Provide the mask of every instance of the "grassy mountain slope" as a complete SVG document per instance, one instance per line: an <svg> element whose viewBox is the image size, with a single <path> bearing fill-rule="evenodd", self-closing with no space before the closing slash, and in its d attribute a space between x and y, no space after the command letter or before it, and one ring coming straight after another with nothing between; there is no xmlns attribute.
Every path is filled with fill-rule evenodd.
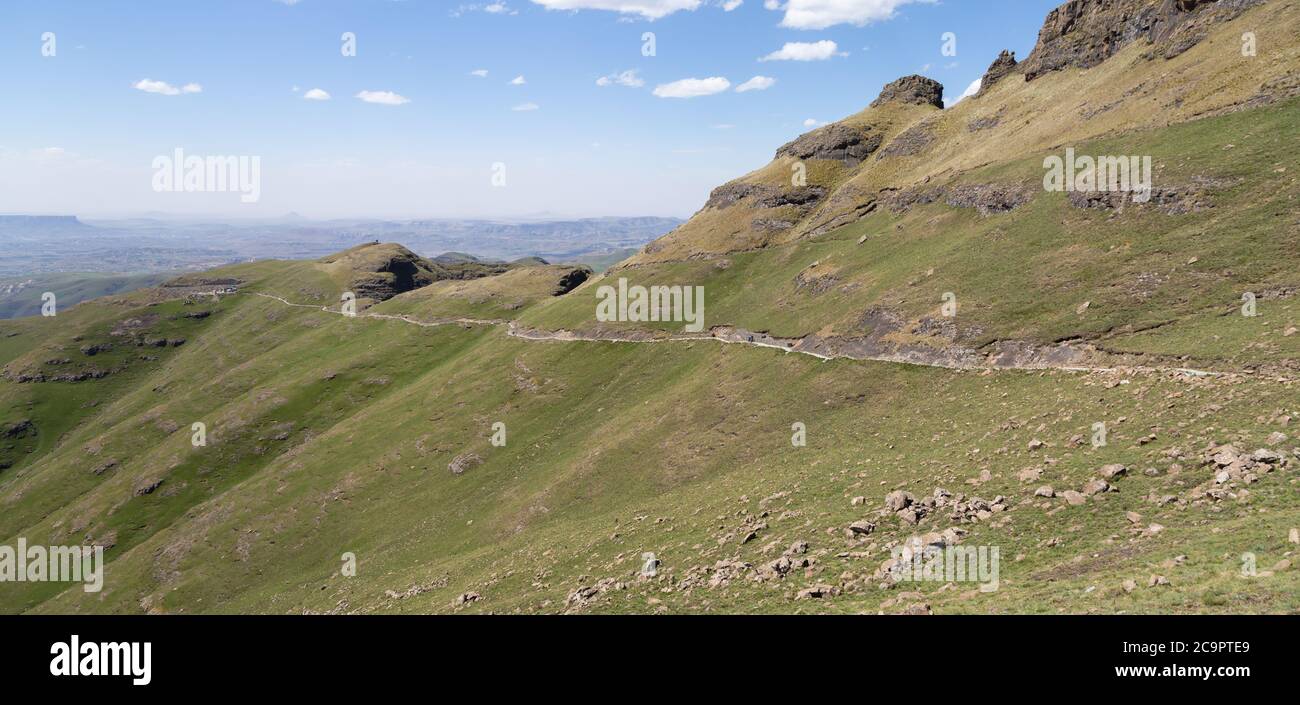
<svg viewBox="0 0 1300 705"><path fill-rule="evenodd" d="M59 306L68 307L84 301L158 284L171 277L165 274L104 274L89 272L52 274L18 278L0 283L0 319L40 315L42 304L41 294L45 292L55 292Z"/></svg>
<svg viewBox="0 0 1300 705"><path fill-rule="evenodd" d="M837 156L806 160L810 190L786 193L793 156L729 185L694 219L607 275L587 279L586 269L528 263L500 271L445 272L484 263L423 260L398 245L370 245L316 261L241 264L61 311L58 317L0 320L0 544L99 544L109 548L104 592L47 582L0 585L0 612L233 612L1293 612L1300 609L1300 573L1291 567L1300 519L1296 317L1298 98L1260 88L1297 74L1300 4L1273 1L1206 28L1203 39L1171 58L1146 59L1138 42L1093 66L1006 77L950 110L890 99L783 151ZM1121 368L1103 371L956 369L813 357L712 340L669 340L681 324L595 324L596 286L617 280L705 286L707 323L795 337L799 350L906 350L918 358L991 360L1013 348L1070 346L1070 361L1219 369L1221 376ZM1069 145L1086 154L1152 154L1165 197L1152 206L1085 207L1041 188L1043 158ZM968 583L890 583L883 567L901 541L944 533L964 545L1000 548L999 590L985 593ZM619 333L643 343L521 339L509 322L531 330ZM886 507L894 491L938 500L920 520ZM1259 33L1258 63L1240 65L1243 26ZM1110 463L1127 467L1105 491L1083 495ZM341 292L358 292L359 316L338 314ZM1258 317L1238 313L1244 291L1258 292ZM956 319L937 314L944 292L957 295ZM646 551L661 561L657 577L639 575ZM191 444L193 423L205 424L207 445ZM1107 426L1106 445L1090 444L1095 423ZM343 574L344 554L356 555L356 576ZM1259 565L1253 578L1241 574L1247 554ZM237 294L201 295L229 284Z"/></svg>
<svg viewBox="0 0 1300 705"><path fill-rule="evenodd" d="M695 218L586 287L594 288L623 276L635 284L692 284L705 287L707 324L736 326L786 337L872 338L882 351L911 350L943 358L958 350L986 357L1016 345L1045 346L1068 340L1078 351L1078 362L1136 361L1129 353L1158 353L1162 360L1228 368L1269 363L1294 368L1300 337L1281 335L1297 322L1289 300L1300 255L1300 183L1294 165L1300 157L1300 105L1294 97L1300 76L1300 4L1263 4L1210 31L1197 45L1172 59L1146 59L1147 44L1132 43L1098 67L1051 72L1028 83L1015 73L950 109L892 104L869 108L844 124L898 124L900 114L915 120L902 131L919 131L930 141L914 156L884 156L891 140L852 169L832 160L808 159L809 185L824 188L826 195L789 229L777 233L752 224L772 220L771 209L756 208L752 197L725 206L706 206ZM1064 155L1068 146L1081 155L1151 155L1156 196L1148 205L1115 202L1104 207L1043 189L1044 158ZM530 312L524 321L541 328L596 329L590 298L568 297ZM1270 325L1233 315L1248 292L1273 302L1261 308ZM785 156L736 184L789 177L791 158ZM1254 30L1267 50L1243 58L1240 36ZM938 316L945 293L954 294L960 313L950 322Z"/></svg>

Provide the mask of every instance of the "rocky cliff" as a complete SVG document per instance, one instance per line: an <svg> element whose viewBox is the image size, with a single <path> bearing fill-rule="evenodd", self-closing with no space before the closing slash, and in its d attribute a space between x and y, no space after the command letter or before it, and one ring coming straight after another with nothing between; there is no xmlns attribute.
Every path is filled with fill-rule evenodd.
<svg viewBox="0 0 1300 705"><path fill-rule="evenodd" d="M1204 38L1209 26L1233 19L1252 6L1262 4L1265 0L1071 0L1050 12L1040 32L1036 47L1020 67L1027 80L1033 80L1046 73L1070 67L1089 68L1097 65L1135 41L1145 40L1155 45L1149 55L1170 58L1186 51Z"/></svg>

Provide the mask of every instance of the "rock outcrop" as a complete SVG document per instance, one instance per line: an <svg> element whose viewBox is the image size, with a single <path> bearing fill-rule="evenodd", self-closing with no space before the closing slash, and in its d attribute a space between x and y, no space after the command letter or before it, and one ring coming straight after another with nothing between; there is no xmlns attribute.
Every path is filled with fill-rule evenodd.
<svg viewBox="0 0 1300 705"><path fill-rule="evenodd" d="M562 276L558 282L555 290L553 296L562 296L585 282L591 276L592 270L588 267L584 266L575 267Z"/></svg>
<svg viewBox="0 0 1300 705"><path fill-rule="evenodd" d="M779 148L776 153L777 158L788 156L798 160L815 159L839 161L850 167L858 165L878 149L881 143L881 136L851 127L841 123L834 123L817 129L803 135Z"/></svg>
<svg viewBox="0 0 1300 705"><path fill-rule="evenodd" d="M1135 41L1145 40L1155 45L1148 56L1170 58L1187 50L1203 39L1207 26L1230 20L1264 0L1070 0L1048 14L1033 53L1019 66L1029 81L1046 73L1066 68L1092 68Z"/></svg>
<svg viewBox="0 0 1300 705"><path fill-rule="evenodd" d="M876 100L871 103L871 107L879 107L891 102L920 105L930 105L937 108L943 109L943 85L932 79L918 75L909 75L888 84L884 87Z"/></svg>
<svg viewBox="0 0 1300 705"><path fill-rule="evenodd" d="M706 208L726 208L741 201L750 200L754 206L764 208L777 208L787 206L805 207L814 204L826 196L826 189L818 186L808 186L784 188L742 181L734 181L712 190Z"/></svg>
<svg viewBox="0 0 1300 705"><path fill-rule="evenodd" d="M1003 50L989 67L982 78L981 85L976 97L983 95L994 85L999 81L1016 70L1018 63L1013 52Z"/></svg>

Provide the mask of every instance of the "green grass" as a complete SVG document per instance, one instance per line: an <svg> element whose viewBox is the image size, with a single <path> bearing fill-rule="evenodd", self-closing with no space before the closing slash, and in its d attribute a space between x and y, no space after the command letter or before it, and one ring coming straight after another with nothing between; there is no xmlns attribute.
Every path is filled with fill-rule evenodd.
<svg viewBox="0 0 1300 705"><path fill-rule="evenodd" d="M966 545L999 545L1003 558L1000 592L967 599L925 584L926 601L940 611L1287 611L1296 609L1295 572L1248 581L1233 574L1238 554L1253 550L1267 566L1284 555L1288 526L1297 525L1294 466L1253 485L1250 501L1210 507L1155 508L1144 500L1149 492L1181 494L1209 473L1191 461L1178 477L1144 477L1142 466L1168 467L1160 451L1175 445L1194 456L1209 438L1257 446L1274 427L1258 420L1259 411L1300 407L1293 385L1140 377L1107 390L1102 375L1003 373L991 376L873 363L835 362L705 342L665 345L532 343L505 338L500 330L423 329L390 321L358 320L241 297L229 314L241 359L205 375L175 375L161 408L123 398L118 421L64 446L23 489L22 509L44 492L60 494L62 506L8 524L4 534L57 539L75 524L92 537L116 531L105 593L6 590L7 608L46 611L447 611L461 592L480 592L470 611L560 612L570 591L609 576L631 584L590 608L599 611L873 611L903 589L882 591L867 579L906 529L887 520L865 545L844 539L843 527L869 514L894 487L925 494L937 486L981 496L1008 495L1016 505L1038 485L1015 480L1017 470L1055 458L1042 482L1077 488L1107 461L1134 467L1116 494L1050 515L1035 506L1016 506L1007 525L973 524ZM690 570L733 557L759 564L798 539L808 540L817 559L813 572L779 581L665 592ZM67 486L90 436L121 462L92 489ZM732 534L763 497L790 492L776 503L759 540L741 546ZM832 601L792 601L798 588L838 580L843 572L861 587ZM1094 419L1112 424L1109 447L1065 449L1069 436L1088 433ZM1155 538L1131 538L1123 512L1131 509L1169 528ZM642 550L658 553L665 578L649 584L634 580ZM1125 577L1141 582L1158 571L1173 585L1115 595ZM189 448L187 420L209 419L211 446ZM453 456L472 450L486 462L457 477L446 468ZM171 467L155 493L132 498L133 484ZM205 359L201 346L180 349L175 363L189 366ZM495 420L508 424L507 447L487 443ZM345 551L358 555L357 578L337 574ZM808 447L791 447L790 424L807 424ZM296 420L287 440L263 438L286 418ZM255 352L286 329L297 333L263 353ZM157 419L175 419L182 429L168 434L156 428ZM1190 558L1175 570L1158 565L1180 553ZM977 488L965 484L983 469L993 477ZM1043 452L1025 450L1033 437L1050 443ZM1063 543L1047 551L1038 543L1056 535ZM867 551L869 558L837 558L844 551ZM1156 428L1156 444L1133 445ZM870 498L866 508L848 503L857 494ZM393 599L413 587L428 590Z"/></svg>
<svg viewBox="0 0 1300 705"><path fill-rule="evenodd" d="M1300 119L1300 99L1275 108L1233 114L1077 146L1080 154L1155 154L1157 185L1188 185L1196 176L1209 176L1231 184L1212 194L1212 210L1172 216L1149 209L1128 209L1121 214L1076 209L1060 194L1038 191L1031 203L1008 214L981 217L974 209L956 209L940 202L897 215L883 210L826 235L784 246L726 255L724 268L715 260L654 264L613 271L570 296L530 310L521 320L542 328L593 328L597 286L625 276L634 284L691 284L706 288L706 325L732 325L794 337L825 330L848 336L862 333L858 318L872 305L894 309L911 321L937 316L945 291L957 295L960 342L975 348L996 340L1021 339L1043 343L1072 338L1122 338L1108 347L1140 349L1121 340L1126 334L1161 325L1159 353L1200 359L1231 358L1244 352L1235 346L1275 328L1273 358L1295 359L1300 353L1300 336L1280 337L1280 331L1295 322L1290 307L1261 303L1273 318L1244 319L1227 326L1242 331L1232 340L1204 346L1205 328L1221 326L1224 315L1238 310L1242 294L1297 285L1300 231L1286 225L1300 216L1294 203L1295 175L1260 166L1300 160L1300 136L1287 127ZM958 183L1042 182L1042 155L963 174ZM820 295L798 287L797 278L804 272L834 276L834 285Z"/></svg>
<svg viewBox="0 0 1300 705"><path fill-rule="evenodd" d="M169 278L170 274L114 274L92 273L56 273L27 277L10 278L0 281L0 285L31 281L15 294L0 295L0 319L15 318L40 315L43 301L41 297L44 292L54 292L59 307L66 309L78 303L105 296L123 293L158 284Z"/></svg>
<svg viewBox="0 0 1300 705"><path fill-rule="evenodd" d="M40 433L0 447L13 466L0 472L0 544L109 544L105 591L48 583L0 584L0 613L605 612L876 613L923 603L940 613L1300 612L1300 571L1282 566L1271 575L1241 576L1242 555L1253 554L1264 572L1300 549L1287 536L1299 526L1300 402L1294 285L1299 247L1295 203L1300 101L1165 126L1143 116L1139 129L1072 144L1084 154L1152 154L1160 187L1208 176L1224 181L1208 211L1176 216L1138 208L1115 214L1073 209L1063 195L1042 193L1013 213L986 217L939 202L898 214L882 211L816 238L766 241L714 212L679 232L674 249L719 251L716 257L621 268L562 297L551 296L560 268L531 267L472 282L439 282L376 305L370 311L430 321L460 317L509 319L542 329L593 329L596 287L624 275L635 283L696 284L706 288L706 325L734 325L781 335L862 335L864 312L884 307L911 323L935 316L944 291L958 296L958 345L1085 338L1100 348L1180 366L1211 366L1243 373L1219 378L1155 373L980 372L818 358L711 341L644 343L532 342L508 336L504 326L419 325L326 312L369 263L257 261L204 274L240 279L240 294L188 307L159 290L143 290L66 309L57 317L0 321L0 421L33 420ZM1132 50L1092 72L1071 71L1027 85L1004 81L989 95L950 111L932 154L881 163L869 176L814 164L813 180L875 188L906 183L932 168L934 185L1042 182L1042 159L1058 137L1105 129L1024 122L1038 101L1055 100L1070 114L1102 84L1204 69L1218 35L1173 62L1132 65ZM968 531L962 545L999 547L1001 589L984 595L968 584L927 583L883 588L877 571L898 541L956 525ZM959 525L940 510L914 528L879 510L893 489L929 496L937 488L1007 502L1009 511ZM1286 453L1287 464L1215 502L1196 494L1216 473L1203 459L1206 448L1227 442ZM775 580L712 581L720 561L764 565L797 541L808 541L810 566ZM1116 488L1077 507L1033 495L1039 484L1078 490L1108 462L1130 467ZM1000 154L959 122L999 104L1027 147ZM1220 83L1246 68L1205 72L1186 104L1204 110ZM17 375L111 368L102 380L18 383ZM1161 96L1141 94L1142 103L1103 114L1117 128ZM566 604L576 588L619 583L586 605ZM140 348L124 342L138 336L186 338L180 347ZM831 599L797 600L799 591L822 583L843 591ZM891 110L887 128L895 133L926 110ZM637 577L644 551L662 561L658 578ZM861 518L878 520L874 535L855 539L846 528ZM1256 318L1237 312L1245 291L1261 293ZM1108 445L1086 444L1097 421L1108 425ZM472 454L483 462L455 475L448 464ZM1273 4L1252 15L1289 18L1294 11ZM194 422L206 424L208 445L190 444ZM793 424L806 425L807 446L791 444ZM358 558L355 578L340 573L349 552ZM506 446L490 443L496 423L506 426ZM113 349L89 357L81 348L106 341ZM822 294L797 282L831 278ZM1041 468L1040 480L1020 481L1026 468ZM199 307L214 311L202 320L182 315ZM785 178L774 166L751 177ZM310 306L289 308L259 292ZM1265 40L1288 25L1260 27ZM1154 574L1170 584L1145 587Z"/></svg>

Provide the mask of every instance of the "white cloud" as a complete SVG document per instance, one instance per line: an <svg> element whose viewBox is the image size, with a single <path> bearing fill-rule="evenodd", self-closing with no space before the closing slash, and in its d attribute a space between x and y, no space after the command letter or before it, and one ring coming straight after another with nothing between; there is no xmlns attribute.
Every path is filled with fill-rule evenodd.
<svg viewBox="0 0 1300 705"><path fill-rule="evenodd" d="M529 112L538 110L540 106L531 102L530 102L515 106L511 109L516 112Z"/></svg>
<svg viewBox="0 0 1300 705"><path fill-rule="evenodd" d="M703 0L531 0L536 4L541 5L550 10L572 10L591 9L613 11L625 14L633 14L652 20L657 19L681 10L694 11L702 4Z"/></svg>
<svg viewBox="0 0 1300 705"><path fill-rule="evenodd" d="M733 129L735 125L731 124L724 123L722 124L717 124L713 126L713 129L726 130Z"/></svg>
<svg viewBox="0 0 1300 705"><path fill-rule="evenodd" d="M955 99L951 100L945 98L944 101L945 108L955 105L965 99L974 95L980 90L982 83L982 78L978 78L968 86L962 94Z"/></svg>
<svg viewBox="0 0 1300 705"><path fill-rule="evenodd" d="M784 5L768 0L764 5L770 10L785 10L780 26L798 29L822 29L839 24L850 24L861 26L876 22L892 19L900 6L916 3L931 3L936 0L787 0Z"/></svg>
<svg viewBox="0 0 1300 705"><path fill-rule="evenodd" d="M742 93L755 90L760 91L768 89L776 83L776 79L769 77L759 75L752 78L736 87L735 92Z"/></svg>
<svg viewBox="0 0 1300 705"><path fill-rule="evenodd" d="M704 79L688 78L657 86L653 91L654 96L665 98L688 98L711 95L723 92L729 89L731 85L727 79L722 77L710 77Z"/></svg>
<svg viewBox="0 0 1300 705"><path fill-rule="evenodd" d="M486 78L490 72L486 69L477 69L470 72L469 76L470 75L482 78Z"/></svg>
<svg viewBox="0 0 1300 705"><path fill-rule="evenodd" d="M724 11L729 12L743 5L743 0L723 0L721 6Z"/></svg>
<svg viewBox="0 0 1300 705"><path fill-rule="evenodd" d="M645 82L638 74L637 70L633 69L601 77L596 80L596 85L603 87L613 85L617 85L629 87L639 87L643 86Z"/></svg>
<svg viewBox="0 0 1300 705"><path fill-rule="evenodd" d="M483 12L488 14L507 15L517 15L518 11L508 6L506 2L496 1L485 4L463 4L450 11L450 17L460 17L468 13L475 12Z"/></svg>
<svg viewBox="0 0 1300 705"><path fill-rule="evenodd" d="M317 88L313 88L304 93L303 99L317 101L325 101L331 98L330 94L322 89Z"/></svg>
<svg viewBox="0 0 1300 705"><path fill-rule="evenodd" d="M182 88L177 88L163 81L159 81L150 79L143 79L133 84L133 87L141 91L172 96L183 94L193 94L202 92L202 86L196 83L185 84Z"/></svg>
<svg viewBox="0 0 1300 705"><path fill-rule="evenodd" d="M803 121L803 127L815 127L823 123L822 122L812 118L809 118Z"/></svg>
<svg viewBox="0 0 1300 705"><path fill-rule="evenodd" d="M837 54L838 47L835 41L827 40L822 40L817 42L786 42L781 49L759 59L761 61L776 61L780 60L801 61L828 60Z"/></svg>
<svg viewBox="0 0 1300 705"><path fill-rule="evenodd" d="M523 75L519 75L510 81L510 85L517 85L515 86L525 85L526 83L525 77Z"/></svg>
<svg viewBox="0 0 1300 705"><path fill-rule="evenodd" d="M406 97L391 91L377 91L361 90L355 97L365 102L379 104L395 106L404 104L410 102Z"/></svg>

